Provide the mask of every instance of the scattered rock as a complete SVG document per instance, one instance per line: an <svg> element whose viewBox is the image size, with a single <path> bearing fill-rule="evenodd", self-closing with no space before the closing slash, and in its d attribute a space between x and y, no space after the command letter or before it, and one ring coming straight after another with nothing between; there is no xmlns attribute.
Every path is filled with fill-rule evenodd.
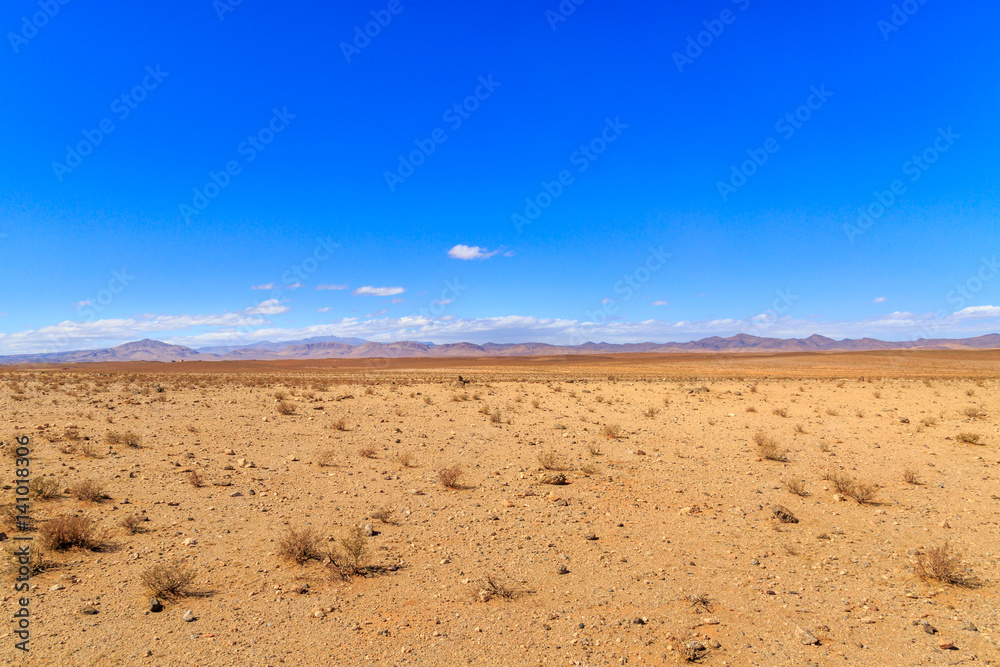
<svg viewBox="0 0 1000 667"><path fill-rule="evenodd" d="M374 533L373 524L364 524L361 528L363 534L367 537L372 537Z"/></svg>
<svg viewBox="0 0 1000 667"><path fill-rule="evenodd" d="M98 610L94 607L90 605L88 605L81 608L80 613L84 615L94 615L98 614Z"/></svg>
<svg viewBox="0 0 1000 667"><path fill-rule="evenodd" d="M569 572L568 567L564 564L559 564L556 569L556 573L560 575L563 575L568 573Z"/></svg>
<svg viewBox="0 0 1000 667"><path fill-rule="evenodd" d="M320 608L316 608L318 609L314 609L311 613L311 616L315 618L324 618L326 614L324 610Z"/></svg>
<svg viewBox="0 0 1000 667"><path fill-rule="evenodd" d="M186 610L182 617L183 621L188 622L192 622L195 620L195 616L191 610Z"/></svg>
<svg viewBox="0 0 1000 667"><path fill-rule="evenodd" d="M957 650L956 646L952 641L942 640L944 641L939 641L937 645L939 649L946 650Z"/></svg>
<svg viewBox="0 0 1000 667"><path fill-rule="evenodd" d="M646 618L637 617L632 620L633 625L634 624L639 625L646 625Z"/></svg>
<svg viewBox="0 0 1000 667"><path fill-rule="evenodd" d="M57 591L62 590L66 587L65 586L57 583L49 587L50 592L51 591Z"/></svg>
<svg viewBox="0 0 1000 667"><path fill-rule="evenodd" d="M188 538L184 539L182 544L185 546L192 546L197 545L198 541L194 538Z"/></svg>
<svg viewBox="0 0 1000 667"><path fill-rule="evenodd" d="M561 485L565 485L567 482L565 474L561 473L552 473L543 475L540 479L540 484Z"/></svg>
<svg viewBox="0 0 1000 667"><path fill-rule="evenodd" d="M584 540L594 541L598 540L598 537L593 533L588 533L584 535Z"/></svg>
<svg viewBox="0 0 1000 667"><path fill-rule="evenodd" d="M307 594L309 591L309 585L302 583L297 583L290 586L290 591L297 594Z"/></svg>
<svg viewBox="0 0 1000 667"><path fill-rule="evenodd" d="M772 511L777 518L783 523L798 523L799 521L790 510L783 506L779 505L772 505Z"/></svg>
<svg viewBox="0 0 1000 667"><path fill-rule="evenodd" d="M236 491L229 494L229 497L241 497L244 495L240 492L238 491Z"/></svg>
<svg viewBox="0 0 1000 667"><path fill-rule="evenodd" d="M974 632L978 632L978 628L973 623L969 622L962 628L965 630Z"/></svg>
<svg viewBox="0 0 1000 667"><path fill-rule="evenodd" d="M795 638L804 645L819 645L819 640L810 631L796 625L795 632Z"/></svg>
<svg viewBox="0 0 1000 667"><path fill-rule="evenodd" d="M161 602L156 598L154 597L150 599L150 612L157 613L163 611L163 606Z"/></svg>

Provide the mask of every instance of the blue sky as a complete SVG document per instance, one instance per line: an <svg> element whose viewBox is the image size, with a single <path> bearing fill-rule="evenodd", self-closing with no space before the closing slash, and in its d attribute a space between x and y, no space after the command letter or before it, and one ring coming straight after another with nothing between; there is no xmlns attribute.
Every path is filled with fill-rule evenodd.
<svg viewBox="0 0 1000 667"><path fill-rule="evenodd" d="M818 6L739 0L687 3L528 2L478 3L401 0L326 4L220 0L92 4L71 0L11 0L2 11L0 161L0 354L99 347L147 337L195 346L337 334L379 340L575 343L691 340L710 335L877 337L897 340L983 334L1000 330L997 248L1000 51L992 45L1000 8L992 3L849 1Z"/></svg>

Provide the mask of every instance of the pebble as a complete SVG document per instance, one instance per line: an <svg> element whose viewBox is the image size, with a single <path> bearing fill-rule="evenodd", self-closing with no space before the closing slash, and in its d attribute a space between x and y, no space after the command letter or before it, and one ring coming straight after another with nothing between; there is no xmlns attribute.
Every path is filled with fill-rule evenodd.
<svg viewBox="0 0 1000 667"><path fill-rule="evenodd" d="M186 622L192 622L195 620L195 616L191 610L186 610L181 618Z"/></svg>
<svg viewBox="0 0 1000 667"><path fill-rule="evenodd" d="M161 602L156 598L154 597L150 599L150 611L156 613L163 611L163 606Z"/></svg>
<svg viewBox="0 0 1000 667"><path fill-rule="evenodd" d="M563 485L567 483L565 474L561 473L544 474L540 479L540 484L559 485Z"/></svg>
<svg viewBox="0 0 1000 667"><path fill-rule="evenodd" d="M52 591L64 590L65 586L61 584L55 584L51 586L50 586L49 590Z"/></svg>
<svg viewBox="0 0 1000 667"><path fill-rule="evenodd" d="M186 546L193 546L197 544L197 539L193 538L187 538L183 540L183 545Z"/></svg>
<svg viewBox="0 0 1000 667"><path fill-rule="evenodd" d="M315 609L311 612L312 617L317 618L324 618L326 614L324 610L319 608Z"/></svg>
<svg viewBox="0 0 1000 667"><path fill-rule="evenodd" d="M361 528L363 534L367 537L372 537L374 533L373 524L364 524Z"/></svg>
<svg viewBox="0 0 1000 667"><path fill-rule="evenodd" d="M598 537L593 533L588 533L584 535L584 540L594 541L598 540Z"/></svg>
<svg viewBox="0 0 1000 667"><path fill-rule="evenodd" d="M815 645L819 644L819 640L809 631L799 626L796 626L795 631L795 638L804 645Z"/></svg>
<svg viewBox="0 0 1000 667"><path fill-rule="evenodd" d="M81 614L86 615L94 615L98 614L98 610L94 607L89 605L83 607L80 611Z"/></svg>

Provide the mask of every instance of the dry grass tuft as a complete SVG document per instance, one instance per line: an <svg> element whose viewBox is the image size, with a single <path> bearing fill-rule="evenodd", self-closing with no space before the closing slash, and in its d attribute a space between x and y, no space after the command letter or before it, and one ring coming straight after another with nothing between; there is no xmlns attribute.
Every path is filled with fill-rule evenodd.
<svg viewBox="0 0 1000 667"><path fill-rule="evenodd" d="M369 445L361 447L358 451L358 455L363 458L372 459L376 458L377 451L375 447Z"/></svg>
<svg viewBox="0 0 1000 667"><path fill-rule="evenodd" d="M279 400L276 405L276 409L279 414L284 415L290 415L295 414L296 410L296 406L292 403L288 401L284 400Z"/></svg>
<svg viewBox="0 0 1000 667"><path fill-rule="evenodd" d="M789 479L784 482L784 486L786 490L793 494L801 497L805 497L809 495L802 480L796 479Z"/></svg>
<svg viewBox="0 0 1000 667"><path fill-rule="evenodd" d="M100 483L93 480L83 480L69 487L70 494L79 500L87 502L99 502L107 497L104 492L104 488Z"/></svg>
<svg viewBox="0 0 1000 667"><path fill-rule="evenodd" d="M921 485L922 483L918 476L917 472L911 469L904 470L903 477L904 481L910 484L917 485Z"/></svg>
<svg viewBox="0 0 1000 667"><path fill-rule="evenodd" d="M772 411L773 414L780 417L787 418L789 415L787 408L774 408Z"/></svg>
<svg viewBox="0 0 1000 667"><path fill-rule="evenodd" d="M206 485L203 477L199 471L193 470L187 475L187 481L192 487L196 488L200 488Z"/></svg>
<svg viewBox="0 0 1000 667"><path fill-rule="evenodd" d="M976 588L982 584L977 578L968 574L963 561L963 554L959 551L953 550L949 543L945 541L940 547L932 547L917 556L915 571L919 577L965 588Z"/></svg>
<svg viewBox="0 0 1000 667"><path fill-rule="evenodd" d="M32 479L29 486L32 496L37 500L41 501L54 499L61 496L60 485L58 481L52 478L37 477Z"/></svg>
<svg viewBox="0 0 1000 667"><path fill-rule="evenodd" d="M394 459L401 465L408 468L415 467L415 456L410 450L404 450L397 453Z"/></svg>
<svg viewBox="0 0 1000 667"><path fill-rule="evenodd" d="M43 547L56 551L61 551L73 548L95 551L100 550L102 545L97 533L93 520L85 516L61 515L53 518L43 524L39 530L39 537Z"/></svg>
<svg viewBox="0 0 1000 667"><path fill-rule="evenodd" d="M359 526L351 526L345 535L337 539L338 553L331 559L343 577L363 572L363 565L368 553L367 537Z"/></svg>
<svg viewBox="0 0 1000 667"><path fill-rule="evenodd" d="M603 452L600 443L596 442L588 442L586 446L588 453L593 456L599 456L603 454Z"/></svg>
<svg viewBox="0 0 1000 667"><path fill-rule="evenodd" d="M486 574L479 583L479 591L477 597L482 602L487 602L492 599L497 598L508 600L518 597L519 591L507 585L498 576L491 574Z"/></svg>
<svg viewBox="0 0 1000 667"><path fill-rule="evenodd" d="M761 457L767 460L786 462L788 461L785 450L780 446L775 438L760 431L755 434L753 439L758 448Z"/></svg>
<svg viewBox="0 0 1000 667"><path fill-rule="evenodd" d="M539 463L544 469L558 471L565 470L565 466L561 458L558 453L552 450L548 450L537 453L537 459Z"/></svg>
<svg viewBox="0 0 1000 667"><path fill-rule="evenodd" d="M380 508L374 509L369 513L369 517L374 520L377 520L385 524L395 524L395 510L390 507L386 506Z"/></svg>
<svg viewBox="0 0 1000 667"><path fill-rule="evenodd" d="M611 439L617 439L623 436L621 428L618 424L607 424L602 427L600 433L605 437Z"/></svg>
<svg viewBox="0 0 1000 667"><path fill-rule="evenodd" d="M334 430L341 431L348 431L346 419L342 418L337 418L331 422L329 427Z"/></svg>
<svg viewBox="0 0 1000 667"><path fill-rule="evenodd" d="M130 534L136 534L144 532L143 523L148 520L143 515L126 515L117 523Z"/></svg>
<svg viewBox="0 0 1000 667"><path fill-rule="evenodd" d="M462 467L457 464L452 466L442 468L438 470L438 477L441 484L450 489L456 489L460 488L460 482L463 472Z"/></svg>
<svg viewBox="0 0 1000 667"><path fill-rule="evenodd" d="M324 448L317 453L315 459L316 464L322 467L332 467L336 465L336 461L338 457L338 451L333 448Z"/></svg>
<svg viewBox="0 0 1000 667"><path fill-rule="evenodd" d="M978 445L983 444L981 441L981 434L970 432L961 432L954 438L959 442L966 444Z"/></svg>
<svg viewBox="0 0 1000 667"><path fill-rule="evenodd" d="M308 526L302 528L288 527L286 531L279 539L277 543L279 558L296 563L301 565L309 560L320 560L324 557L320 547L321 543L320 538L313 528Z"/></svg>
<svg viewBox="0 0 1000 667"><path fill-rule="evenodd" d="M154 565L140 573L140 580L148 592L154 597L168 599L184 597L190 594L190 587L195 578L195 571L180 559L171 562Z"/></svg>

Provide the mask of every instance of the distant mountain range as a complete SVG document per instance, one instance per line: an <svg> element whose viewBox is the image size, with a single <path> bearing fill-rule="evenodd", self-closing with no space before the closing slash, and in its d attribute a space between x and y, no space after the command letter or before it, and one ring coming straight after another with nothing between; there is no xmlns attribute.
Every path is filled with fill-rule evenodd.
<svg viewBox="0 0 1000 667"><path fill-rule="evenodd" d="M589 343L571 346L561 346L539 343L497 344L456 343L439 345L409 341L378 343L356 338L320 337L280 342L265 341L246 345L208 347L197 349L146 339L105 349L39 354L0 356L0 364L65 363L146 361L170 362L195 361L309 359L393 357L472 357L637 353L703 352L707 353L857 351L892 350L951 350L1000 348L1000 333L961 339L923 339L905 342L889 342L870 338L837 340L818 335L802 339L761 338L743 333L728 338L712 337L685 343L641 343L629 344Z"/></svg>

